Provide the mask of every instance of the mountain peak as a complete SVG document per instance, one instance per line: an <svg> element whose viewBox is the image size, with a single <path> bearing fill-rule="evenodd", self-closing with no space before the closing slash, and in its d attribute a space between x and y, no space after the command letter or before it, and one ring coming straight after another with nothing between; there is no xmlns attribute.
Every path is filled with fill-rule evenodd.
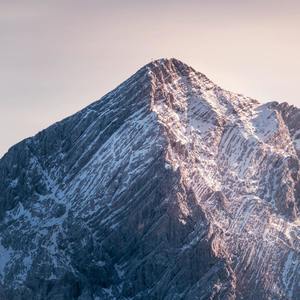
<svg viewBox="0 0 300 300"><path fill-rule="evenodd" d="M192 72L196 72L194 69L185 63L175 58L162 58L160 59L154 60L147 64L145 67L155 73L160 72L162 72L166 74L171 73L176 73L181 75L182 76L186 76L190 73Z"/></svg>
<svg viewBox="0 0 300 300"><path fill-rule="evenodd" d="M298 299L300 274L299 244L300 222L299 218L300 198L300 110L276 103L261 105L252 99L223 90L192 68L177 59L158 59L145 66L114 90L79 112L13 147L0 161L0 298L20 300L25 297L38 300L51 299L89 300L102 299L234 299Z"/></svg>
<svg viewBox="0 0 300 300"><path fill-rule="evenodd" d="M174 64L173 65L177 64L178 65L183 65L187 66L187 64L186 64L180 60L175 58L161 58L153 60L146 65L163 65L165 66L170 65Z"/></svg>

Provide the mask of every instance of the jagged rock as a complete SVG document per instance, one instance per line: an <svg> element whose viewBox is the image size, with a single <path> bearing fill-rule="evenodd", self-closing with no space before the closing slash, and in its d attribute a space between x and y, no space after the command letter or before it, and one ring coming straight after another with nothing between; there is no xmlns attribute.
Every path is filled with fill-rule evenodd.
<svg viewBox="0 0 300 300"><path fill-rule="evenodd" d="M163 59L148 64L110 93L81 111L12 147L0 161L0 298L13 300L28 299L90 300L111 299L298 299L300 294L300 223L299 219L300 197L299 160L300 148L300 110L285 103L272 102L262 105L255 100L223 90L210 81L207 77L176 59Z"/></svg>

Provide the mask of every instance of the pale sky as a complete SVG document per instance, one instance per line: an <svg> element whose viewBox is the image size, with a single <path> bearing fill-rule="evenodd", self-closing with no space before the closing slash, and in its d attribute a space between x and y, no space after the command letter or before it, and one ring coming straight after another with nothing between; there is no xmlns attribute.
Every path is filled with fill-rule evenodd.
<svg viewBox="0 0 300 300"><path fill-rule="evenodd" d="M225 89L244 94L264 102L269 101L285 101L300 107L299 87L300 83L300 1L292 0L279 1L275 0L208 0L150 0L80 0L0 0L0 157L15 143L38 132L55 122L77 111L101 97L151 60L164 57L175 57L185 62L204 74Z"/></svg>

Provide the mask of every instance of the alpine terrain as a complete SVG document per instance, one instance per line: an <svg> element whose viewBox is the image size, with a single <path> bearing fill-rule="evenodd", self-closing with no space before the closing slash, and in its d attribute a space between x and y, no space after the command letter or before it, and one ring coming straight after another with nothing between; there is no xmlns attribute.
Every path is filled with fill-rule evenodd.
<svg viewBox="0 0 300 300"><path fill-rule="evenodd" d="M110 93L72 116L13 146L0 161L0 300L37 300L164 299L169 300L188 299L300 299L300 173L299 168L300 146L300 110L285 103L272 102L263 104L244 96L223 90L202 74L176 59L161 59L148 64Z"/></svg>

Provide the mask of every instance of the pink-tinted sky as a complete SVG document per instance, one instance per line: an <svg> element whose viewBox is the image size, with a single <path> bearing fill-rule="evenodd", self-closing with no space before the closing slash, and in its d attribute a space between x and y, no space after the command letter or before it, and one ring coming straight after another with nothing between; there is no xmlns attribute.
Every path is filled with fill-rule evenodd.
<svg viewBox="0 0 300 300"><path fill-rule="evenodd" d="M0 157L12 145L70 114L75 112L103 95L151 60L163 57L175 57L189 64L209 77L224 88L256 98L263 102L272 100L285 101L300 107L299 82L300 59L300 2L291 0L282 1L272 0L259 1L227 0L194 1L190 0L154 0L150 1L136 0L44 0L10 1L0 0Z"/></svg>

